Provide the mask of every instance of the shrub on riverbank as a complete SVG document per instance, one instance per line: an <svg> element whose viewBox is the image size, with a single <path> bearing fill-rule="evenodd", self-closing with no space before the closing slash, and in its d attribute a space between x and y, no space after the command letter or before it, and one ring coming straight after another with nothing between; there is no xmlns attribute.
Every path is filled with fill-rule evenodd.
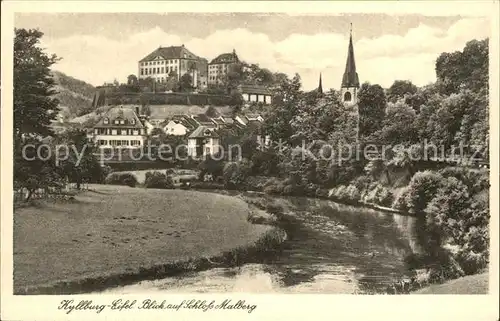
<svg viewBox="0 0 500 321"><path fill-rule="evenodd" d="M391 206L392 203L394 199L393 193L387 188L381 185L382 184L377 184L374 188L370 190L366 190L363 194L362 199L364 202L371 203L387 207Z"/></svg>
<svg viewBox="0 0 500 321"><path fill-rule="evenodd" d="M489 205L486 197L472 197L486 192L489 185L485 180L485 176L479 172L468 169L445 169L438 173L429 171L419 172L414 175L409 185L394 203L400 209L406 209L417 216L416 226L417 238L425 253L420 261L421 267L431 268L431 279L437 282L467 274L477 273L488 266L489 256Z"/></svg>
<svg viewBox="0 0 500 321"><path fill-rule="evenodd" d="M129 173L111 173L105 180L105 184L112 185L124 185L132 187L134 187L138 184L137 179L133 174Z"/></svg>
<svg viewBox="0 0 500 321"><path fill-rule="evenodd" d="M359 203L361 196L360 192L356 186L352 185L344 186L346 185L341 185L329 191L329 198L335 201L341 202L346 204L350 204L354 205Z"/></svg>

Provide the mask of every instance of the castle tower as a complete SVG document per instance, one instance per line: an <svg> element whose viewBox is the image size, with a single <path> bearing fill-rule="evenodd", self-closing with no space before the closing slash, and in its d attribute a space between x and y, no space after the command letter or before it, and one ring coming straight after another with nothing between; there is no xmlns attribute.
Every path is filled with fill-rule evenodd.
<svg viewBox="0 0 500 321"><path fill-rule="evenodd" d="M344 105L348 106L352 106L357 104L358 99L359 83L359 79L356 70L353 45L352 38L352 24L351 22L350 34L347 59L345 71L342 79L341 90L341 95Z"/></svg>

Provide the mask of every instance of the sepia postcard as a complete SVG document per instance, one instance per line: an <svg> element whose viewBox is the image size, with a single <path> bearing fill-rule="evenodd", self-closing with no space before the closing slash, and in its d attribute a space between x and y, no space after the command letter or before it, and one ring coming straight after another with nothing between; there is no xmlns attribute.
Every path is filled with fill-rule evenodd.
<svg viewBox="0 0 500 321"><path fill-rule="evenodd" d="M1 154L1 320L252 320L499 320L498 271L499 1L351 1L259 1L157 1L2 1Z"/></svg>

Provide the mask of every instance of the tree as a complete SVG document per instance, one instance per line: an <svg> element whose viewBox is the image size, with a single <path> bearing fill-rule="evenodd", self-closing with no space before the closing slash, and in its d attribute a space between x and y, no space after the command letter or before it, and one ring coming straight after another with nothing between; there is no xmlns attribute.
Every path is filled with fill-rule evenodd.
<svg viewBox="0 0 500 321"><path fill-rule="evenodd" d="M76 129L66 132L58 137L56 141L61 144L69 148L67 158L61 162L62 174L68 177L69 181L76 183L77 189L81 189L81 185L84 181L91 182L100 182L102 178L102 170L98 161L94 154L96 148L89 141L85 130Z"/></svg>
<svg viewBox="0 0 500 321"><path fill-rule="evenodd" d="M61 176L58 172L54 155L53 150L36 137L31 137L23 138L15 137L14 148L14 187L16 190L21 189L26 189L27 193L25 201L29 201L36 190L41 189L45 189L49 187L58 187L61 183Z"/></svg>
<svg viewBox="0 0 500 321"><path fill-rule="evenodd" d="M382 128L370 136L369 140L381 144L388 144L393 145L404 142L409 143L414 143L418 141L418 130L416 126L416 114L413 108L401 101L394 104L389 103L383 123Z"/></svg>
<svg viewBox="0 0 500 321"><path fill-rule="evenodd" d="M265 68L264 68L256 71L255 76L255 82L259 85L271 85L274 81L274 77L272 72Z"/></svg>
<svg viewBox="0 0 500 321"><path fill-rule="evenodd" d="M219 115L218 111L216 110L214 106L209 106L206 111L205 114L207 116L211 118L218 117Z"/></svg>
<svg viewBox="0 0 500 321"><path fill-rule="evenodd" d="M339 112L343 111L343 107L338 97L338 93L334 91L327 92L323 100L315 99L311 99L310 92L304 95L306 98L303 104L299 105L297 113L292 122L292 126L295 133L293 137L295 141L300 141L304 140L311 142L318 140L327 140L331 132L335 130L340 130L340 128L335 128L336 120L339 116Z"/></svg>
<svg viewBox="0 0 500 321"><path fill-rule="evenodd" d="M387 104L385 94L383 89L379 84L372 85L368 83L364 83L360 89L358 97L359 114L360 118L359 123L359 137L367 136L381 128L385 113L386 106Z"/></svg>
<svg viewBox="0 0 500 321"><path fill-rule="evenodd" d="M469 89L475 92L483 91L488 92L489 70L489 39L485 39L480 41L476 40L468 41L462 52L458 51L451 53L443 53L437 58L435 68L438 81L442 93L447 95L458 92L462 89Z"/></svg>
<svg viewBox="0 0 500 321"><path fill-rule="evenodd" d="M239 113L240 112L244 102L242 95L238 92L233 92L231 95L229 104L232 108L232 114L235 115Z"/></svg>
<svg viewBox="0 0 500 321"><path fill-rule="evenodd" d="M269 135L272 141L280 141L285 144L290 144L294 131L291 123L299 111L299 106L302 102L301 81L300 77L297 73L291 80L287 78L283 80L275 90L274 92L273 105L274 108L268 109L265 115L264 120L263 132Z"/></svg>
<svg viewBox="0 0 500 321"><path fill-rule="evenodd" d="M134 86L138 85L138 80L136 76L132 74L127 77L127 84L130 85Z"/></svg>
<svg viewBox="0 0 500 321"><path fill-rule="evenodd" d="M43 137L54 134L49 126L52 120L55 120L59 111L57 99L53 97L56 93L54 87L55 83L50 73L50 67L60 59L55 55L48 56L39 46L43 33L37 30L15 29L13 69L13 75L14 89L13 93L14 121L14 134L19 136L23 135L39 135Z"/></svg>
<svg viewBox="0 0 500 321"><path fill-rule="evenodd" d="M401 99L405 98L405 97L413 95L417 92L418 88L411 81L407 80L396 80L387 91L387 100L390 102L394 103Z"/></svg>
<svg viewBox="0 0 500 321"><path fill-rule="evenodd" d="M190 74L189 73L185 73L185 74L181 76L179 84L181 92L182 91L188 91L192 90L193 86L192 82L192 78Z"/></svg>

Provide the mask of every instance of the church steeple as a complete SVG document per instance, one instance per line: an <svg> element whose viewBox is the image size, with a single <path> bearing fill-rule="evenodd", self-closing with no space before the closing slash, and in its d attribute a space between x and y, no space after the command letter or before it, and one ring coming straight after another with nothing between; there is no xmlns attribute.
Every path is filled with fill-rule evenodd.
<svg viewBox="0 0 500 321"><path fill-rule="evenodd" d="M317 90L319 94L323 94L322 81L322 76L320 72L319 81L319 85Z"/></svg>
<svg viewBox="0 0 500 321"><path fill-rule="evenodd" d="M345 105L357 105L357 95L360 85L355 63L354 52L352 37L352 22L350 28L350 33L348 50L345 71L342 80L341 88L342 100Z"/></svg>
<svg viewBox="0 0 500 321"><path fill-rule="evenodd" d="M350 36L349 41L348 52L345 71L343 76L342 83L342 88L352 87L359 88L359 79L356 70L355 60L354 55L354 51L352 39L352 24L351 22Z"/></svg>

